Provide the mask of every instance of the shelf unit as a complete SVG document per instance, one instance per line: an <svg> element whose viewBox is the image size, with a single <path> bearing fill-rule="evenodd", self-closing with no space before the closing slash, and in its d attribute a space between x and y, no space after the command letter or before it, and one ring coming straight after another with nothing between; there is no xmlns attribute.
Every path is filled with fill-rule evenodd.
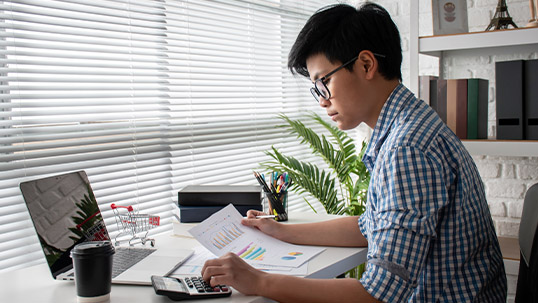
<svg viewBox="0 0 538 303"><path fill-rule="evenodd" d="M419 54L434 56L442 59L443 55L456 52L464 54L475 55L479 53L494 54L509 53L515 50L524 51L536 51L538 47L538 28L522 28L483 32L434 36L419 37L419 1L411 1L410 14L410 85L411 91L418 92L419 66ZM472 155L538 157L538 141L514 140L463 140L464 144Z"/></svg>

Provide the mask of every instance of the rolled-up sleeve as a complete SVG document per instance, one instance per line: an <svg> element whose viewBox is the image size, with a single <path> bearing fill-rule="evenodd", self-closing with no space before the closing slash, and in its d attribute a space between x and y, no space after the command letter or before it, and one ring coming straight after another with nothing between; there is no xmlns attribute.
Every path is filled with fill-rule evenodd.
<svg viewBox="0 0 538 303"><path fill-rule="evenodd" d="M438 220L439 212L448 201L448 196L441 169L439 165L422 151L412 147L405 146L396 148L378 158L376 165L377 171L373 173L369 191L367 211L359 218L359 227L368 241L368 263L365 272L360 281L368 292L377 299L386 302L406 302L416 287L429 252L431 241L436 238L436 227Z"/></svg>

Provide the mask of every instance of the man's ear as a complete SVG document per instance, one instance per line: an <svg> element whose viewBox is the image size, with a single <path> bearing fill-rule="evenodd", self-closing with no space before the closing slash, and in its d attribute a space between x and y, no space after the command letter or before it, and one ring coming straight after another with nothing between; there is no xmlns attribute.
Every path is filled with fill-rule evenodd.
<svg viewBox="0 0 538 303"><path fill-rule="evenodd" d="M364 50L359 53L358 62L359 60L359 68L361 68L361 71L365 73L365 77L369 80L373 79L374 75L377 70L378 66L377 65L378 63L374 55L371 51L367 50Z"/></svg>

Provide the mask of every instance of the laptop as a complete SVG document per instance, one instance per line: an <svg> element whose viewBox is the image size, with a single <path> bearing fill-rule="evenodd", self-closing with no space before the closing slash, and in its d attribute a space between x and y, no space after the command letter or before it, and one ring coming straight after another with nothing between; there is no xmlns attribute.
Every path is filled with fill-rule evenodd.
<svg viewBox="0 0 538 303"><path fill-rule="evenodd" d="M20 188L52 275L56 280L74 280L74 271L70 254L75 245L88 241L106 241L110 238L87 176L84 170L20 183ZM128 246L124 247L116 246L116 250L113 260L113 283L122 284L151 285L151 275L168 276L193 254L193 250L187 249L172 249ZM123 264L122 259L126 259L128 264ZM140 256L140 260L135 260L136 256Z"/></svg>

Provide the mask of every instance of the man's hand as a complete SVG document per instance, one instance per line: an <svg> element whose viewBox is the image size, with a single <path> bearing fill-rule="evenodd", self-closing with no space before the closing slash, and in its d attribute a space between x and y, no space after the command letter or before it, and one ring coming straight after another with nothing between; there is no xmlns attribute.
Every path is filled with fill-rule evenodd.
<svg viewBox="0 0 538 303"><path fill-rule="evenodd" d="M272 218L268 218L256 219L256 216L263 216L267 214L257 210L248 210L246 219L242 219L241 223L246 226L250 226L256 228L266 234L278 239L282 240L281 236L283 232L283 226Z"/></svg>
<svg viewBox="0 0 538 303"><path fill-rule="evenodd" d="M228 253L219 258L206 261L201 271L203 279L208 282L211 286L220 285L229 285L245 295L255 295L259 294L259 290L263 285L262 280L267 274L252 267L234 253Z"/></svg>

